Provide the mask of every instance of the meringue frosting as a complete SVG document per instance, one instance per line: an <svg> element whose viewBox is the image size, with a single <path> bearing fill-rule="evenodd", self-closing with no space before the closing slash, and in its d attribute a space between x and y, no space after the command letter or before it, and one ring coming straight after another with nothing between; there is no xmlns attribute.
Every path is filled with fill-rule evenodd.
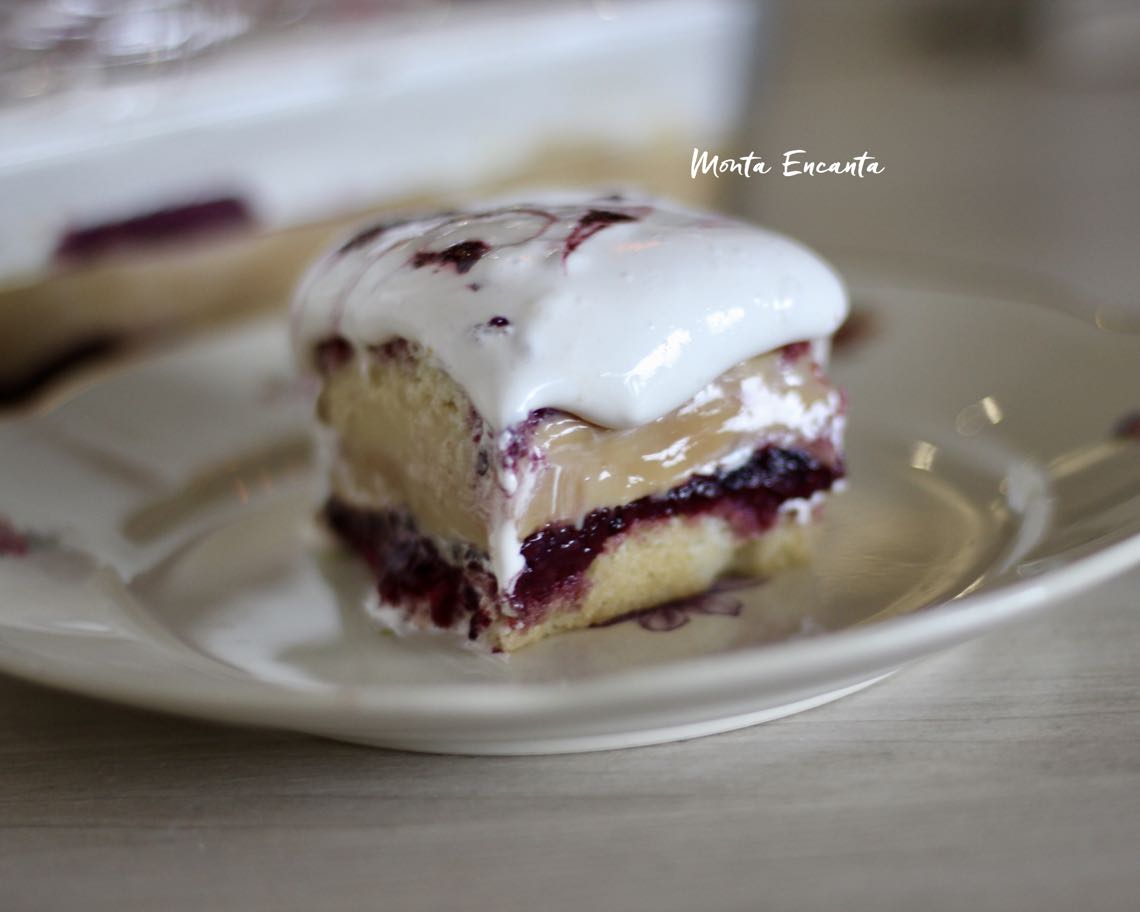
<svg viewBox="0 0 1140 912"><path fill-rule="evenodd" d="M814 252L783 235L739 221L647 199L610 196L584 199L562 196L535 202L502 203L462 213L447 213L368 227L322 258L308 273L293 306L294 339L301 359L310 360L316 344L339 337L362 349L402 337L420 343L464 389L485 420L500 431L542 408L559 409L608 428L632 428L672 412L719 375L744 360L793 342L828 337L843 323L849 304L839 276Z"/></svg>

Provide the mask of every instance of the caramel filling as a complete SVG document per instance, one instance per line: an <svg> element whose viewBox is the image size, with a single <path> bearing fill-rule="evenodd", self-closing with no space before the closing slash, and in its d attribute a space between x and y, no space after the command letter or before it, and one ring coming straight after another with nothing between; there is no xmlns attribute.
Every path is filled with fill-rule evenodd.
<svg viewBox="0 0 1140 912"><path fill-rule="evenodd" d="M813 372L810 357L791 359L779 352L752 358L721 375L680 408L648 424L628 429L605 429L557 412L533 429L531 454L523 470L531 474L531 484L519 485L526 499L515 506L521 538L552 521L576 522L591 511L606 506L618 506L674 488L694 474L709 474L744 463L760 445L804 446L832 434L831 428L840 404L837 392Z"/></svg>

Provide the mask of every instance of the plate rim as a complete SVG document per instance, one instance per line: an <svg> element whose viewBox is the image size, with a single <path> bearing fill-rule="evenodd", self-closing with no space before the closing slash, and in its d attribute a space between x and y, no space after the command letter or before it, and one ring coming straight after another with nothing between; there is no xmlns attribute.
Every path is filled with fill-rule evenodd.
<svg viewBox="0 0 1140 912"><path fill-rule="evenodd" d="M642 703L659 704L662 693L673 694L669 678L682 678L685 703L707 703L777 685L789 690L806 678L821 680L820 668L827 668L829 681L864 672L871 666L887 668L942 650L1065 599L1140 564L1140 533L1129 533L1125 538L1099 545L1065 564L992 590L967 594L915 612L812 637L675 660L664 664L599 674L568 687L556 682L474 682L462 685L413 683L400 688L304 686L247 674L240 694L190 693L178 685L141 687L129 674L92 676L60 662L45 664L42 658L5 643L0 620L0 671L62 690L156 710L244 724L301 727L300 717L335 710L378 719L452 720L458 714L471 721L516 720L539 714L588 713L602 707L633 713ZM1055 301L1072 301L1072 296L1055 282L1042 286L1050 300L1038 300L1040 279L997 270L1004 280L991 286L976 273L929 275L911 259L903 271L861 258L852 270L897 285L916 282L925 290L992 297L1095 324L1093 316L1074 305L1057 307ZM62 390L44 407L0 416L0 422L19 422L59 407L94 385L233 334L280 330L283 318L278 314L239 320L99 373ZM1009 280L1029 280L1018 286L1023 293L1011 294ZM446 693L446 707L437 699Z"/></svg>

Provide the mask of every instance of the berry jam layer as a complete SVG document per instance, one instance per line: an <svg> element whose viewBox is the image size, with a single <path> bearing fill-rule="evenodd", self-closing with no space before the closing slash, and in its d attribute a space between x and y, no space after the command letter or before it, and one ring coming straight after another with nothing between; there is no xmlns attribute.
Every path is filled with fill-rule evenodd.
<svg viewBox="0 0 1140 912"><path fill-rule="evenodd" d="M56 252L56 258L71 263L90 262L116 250L127 250L196 238L235 228L246 228L253 224L253 216L245 201L234 197L222 197L149 211L121 220L73 228L60 239Z"/></svg>
<svg viewBox="0 0 1140 912"><path fill-rule="evenodd" d="M550 524L528 536L520 546L525 566L509 592L503 593L489 568L488 556L477 548L461 543L440 544L440 540L421 534L412 518L402 511L360 509L333 496L325 507L325 517L332 529L369 563L376 578L381 601L400 608L419 625L454 628L465 622L467 635L476 640L487 628L501 620L517 632L543 622L553 610L571 610L588 588L587 572L593 562L625 536L656 523L678 517L714 516L724 521L740 541L754 540L776 524L783 503L809 499L816 493L830 489L843 472L841 464L827 465L806 451L767 446L756 451L746 464L716 475L697 475L660 495L649 496L620 506L592 510L578 525Z"/></svg>
<svg viewBox="0 0 1140 912"><path fill-rule="evenodd" d="M323 515L330 528L354 551L368 563L376 579L378 594L382 603L397 607L421 626L451 629L466 621L467 636L474 641L488 627L497 613L498 589L494 576L487 568L486 555L472 547L457 543L442 547L434 537L421 534L412 518L403 511L362 509L348 504L333 495L326 504Z"/></svg>

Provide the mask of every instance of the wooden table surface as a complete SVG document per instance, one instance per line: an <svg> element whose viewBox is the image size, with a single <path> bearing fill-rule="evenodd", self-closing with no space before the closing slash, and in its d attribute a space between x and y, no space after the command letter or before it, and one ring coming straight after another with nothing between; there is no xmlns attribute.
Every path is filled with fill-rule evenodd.
<svg viewBox="0 0 1140 912"><path fill-rule="evenodd" d="M757 728L685 743L590 755L497 759L421 756L354 747L290 734L239 731L118 708L0 678L0 910L443 910L875 910L1140 910L1140 573L1133 573L1033 618L907 668L881 684L828 706ZM794 51L773 80L757 135L758 151L814 145L823 151L876 151L891 169L876 183L754 182L741 189L756 212L826 250L847 245L947 252L1049 272L1102 295L1128 296L1140 285L1139 89L1074 89L1014 65L980 61L966 73L899 50L893 29L873 31L869 3L798 4L786 37Z"/></svg>
<svg viewBox="0 0 1140 912"><path fill-rule="evenodd" d="M1140 906L1140 574L1134 573L1066 605L914 665L866 691L813 711L743 731L669 745L595 754L524 758L446 757L385 752L294 735L234 730L123 709L0 678L0 908L7 910L406 910L733 910L1088 910L1132 912Z"/></svg>

